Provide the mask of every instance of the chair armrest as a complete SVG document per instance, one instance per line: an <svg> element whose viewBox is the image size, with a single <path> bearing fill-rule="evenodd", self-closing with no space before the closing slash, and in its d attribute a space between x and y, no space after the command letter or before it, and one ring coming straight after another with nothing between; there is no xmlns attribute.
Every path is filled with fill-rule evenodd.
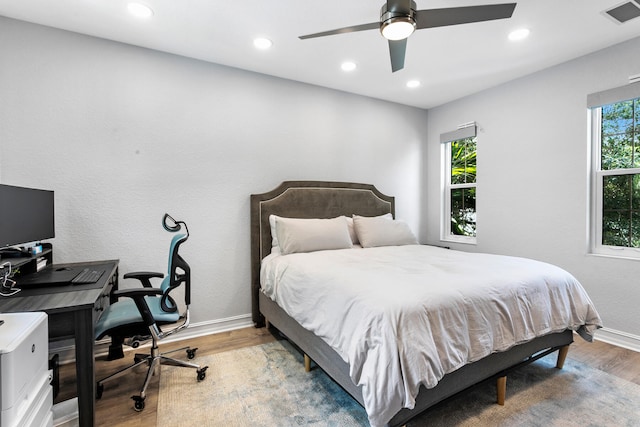
<svg viewBox="0 0 640 427"><path fill-rule="evenodd" d="M165 276L161 273L157 272L131 272L123 275L123 279L136 279L140 281L144 288L148 288L152 287L150 279L153 278L162 278Z"/></svg>
<svg viewBox="0 0 640 427"><path fill-rule="evenodd" d="M119 289L113 292L113 295L117 297L129 297L134 299L141 298L145 296L162 295L163 291L158 288L134 288L130 289Z"/></svg>
<svg viewBox="0 0 640 427"><path fill-rule="evenodd" d="M163 294L162 290L158 288L146 288L125 289L119 289L112 294L118 298L123 297L128 297L133 299L136 306L141 315L146 326L150 326L155 324L155 320L145 300L145 296L161 295Z"/></svg>

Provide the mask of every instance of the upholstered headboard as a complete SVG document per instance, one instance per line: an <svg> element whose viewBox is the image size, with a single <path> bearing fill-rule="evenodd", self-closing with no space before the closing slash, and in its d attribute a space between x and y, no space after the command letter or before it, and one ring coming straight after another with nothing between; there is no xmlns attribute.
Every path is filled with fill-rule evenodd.
<svg viewBox="0 0 640 427"><path fill-rule="evenodd" d="M275 215L294 218L333 218L341 215L350 216L354 214L365 216L374 216L389 213L395 216L394 197L385 195L378 191L373 185L353 183L312 181L286 181L273 190L265 193L251 195L251 261L252 281L251 285L252 301L252 318L256 326L261 326L265 321L260 313L258 295L260 288L260 268L261 260L271 252L272 238L269 223L269 215Z"/></svg>

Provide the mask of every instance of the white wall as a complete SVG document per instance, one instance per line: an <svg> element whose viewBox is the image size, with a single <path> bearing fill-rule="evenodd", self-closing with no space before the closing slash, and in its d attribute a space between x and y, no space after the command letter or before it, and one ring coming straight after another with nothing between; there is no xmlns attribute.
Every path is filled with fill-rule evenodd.
<svg viewBox="0 0 640 427"><path fill-rule="evenodd" d="M587 255L589 152L586 99L587 94L628 84L628 76L640 73L640 37L633 40L428 111L428 146L425 153L427 192L423 240L435 243L439 242L440 200L440 151L439 134L455 129L458 124L476 120L479 126L478 142L477 213L478 221L477 246L451 245L466 250L524 256L554 263L567 269L581 281L593 300L604 321L605 327L640 338L640 317L637 312L640 301L640 262Z"/></svg>
<svg viewBox="0 0 640 427"><path fill-rule="evenodd" d="M373 183L384 193L397 196L397 213L417 231L420 221L422 166L421 150L426 138L426 111L416 109L71 33L0 17L0 183L56 190L56 237L53 241L56 262L119 258L121 274L133 270L164 270L170 236L159 224L165 211L188 223L192 236L182 251L192 268L193 293L192 318L195 323L246 315L250 312L249 194L271 190L283 180L314 179Z"/></svg>

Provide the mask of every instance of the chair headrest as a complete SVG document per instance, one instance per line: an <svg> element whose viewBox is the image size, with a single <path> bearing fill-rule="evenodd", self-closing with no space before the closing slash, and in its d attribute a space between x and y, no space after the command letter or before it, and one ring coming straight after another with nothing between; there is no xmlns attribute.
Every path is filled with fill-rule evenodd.
<svg viewBox="0 0 640 427"><path fill-rule="evenodd" d="M172 232L176 232L180 230L184 226L186 232L188 237L189 232L186 223L183 221L177 221L172 217L169 214L165 213L163 217L162 223L163 227L166 231Z"/></svg>

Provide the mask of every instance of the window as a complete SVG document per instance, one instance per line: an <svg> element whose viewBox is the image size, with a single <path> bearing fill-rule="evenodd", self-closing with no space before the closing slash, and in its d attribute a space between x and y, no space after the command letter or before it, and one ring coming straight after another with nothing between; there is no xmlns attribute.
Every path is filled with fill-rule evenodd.
<svg viewBox="0 0 640 427"><path fill-rule="evenodd" d="M443 146L444 171L443 202L442 240L455 241L467 243L476 243L476 235L476 128L475 123L471 126L463 127L455 131L440 135Z"/></svg>
<svg viewBox="0 0 640 427"><path fill-rule="evenodd" d="M592 219L591 248L594 253L640 258L640 84L635 84L588 96L591 110L592 128Z"/></svg>

